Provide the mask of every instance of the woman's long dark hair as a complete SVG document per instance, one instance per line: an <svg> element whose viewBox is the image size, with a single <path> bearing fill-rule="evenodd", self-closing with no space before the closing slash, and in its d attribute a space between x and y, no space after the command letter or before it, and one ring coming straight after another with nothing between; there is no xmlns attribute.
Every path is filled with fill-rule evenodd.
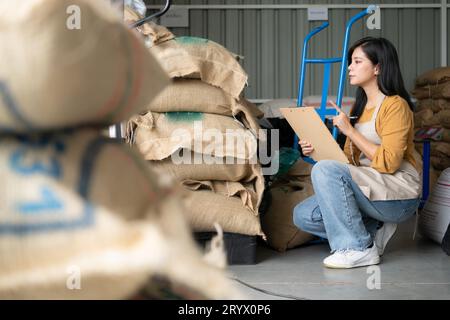
<svg viewBox="0 0 450 320"><path fill-rule="evenodd" d="M404 86L404 82L401 74L397 52L395 48L391 42L384 38L365 37L355 42L349 50L348 55L348 65L350 65L352 61L352 54L357 47L361 47L361 48L365 54L374 65L379 65L379 74L377 78L377 83L380 90L386 96L398 95L406 100L411 110L414 111L414 106L407 91ZM356 91L356 100L351 112L351 116L359 117L351 120L352 125L354 125L363 112L366 104L367 104L367 98L366 94L362 88L358 87Z"/></svg>

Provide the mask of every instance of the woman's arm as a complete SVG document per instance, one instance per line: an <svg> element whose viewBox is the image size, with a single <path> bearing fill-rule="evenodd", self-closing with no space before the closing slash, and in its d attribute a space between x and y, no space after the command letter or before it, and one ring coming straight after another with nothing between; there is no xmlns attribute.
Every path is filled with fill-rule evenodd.
<svg viewBox="0 0 450 320"><path fill-rule="evenodd" d="M372 161L379 146L373 143L368 140L358 131L353 127L352 128L348 133L347 136L360 151L365 154L365 155L368 159Z"/></svg>
<svg viewBox="0 0 450 320"><path fill-rule="evenodd" d="M376 145L370 142L353 127L351 125L347 116L342 112L333 119L333 124L339 128L353 143L359 149L372 161L371 167L382 173L394 173L400 166L403 160L405 150L407 149L408 137L411 133L411 128L413 128L413 115L409 108L408 104L402 98L394 98L392 102L381 110L377 119L377 130L381 140L381 145Z"/></svg>
<svg viewBox="0 0 450 320"><path fill-rule="evenodd" d="M382 173L394 173L400 166L403 160L405 152L408 146L408 139L412 137L412 128L414 127L413 114L408 105L404 99L396 98L392 103L381 110L376 123L377 131L382 141L380 147L379 145L373 157L371 167Z"/></svg>
<svg viewBox="0 0 450 320"><path fill-rule="evenodd" d="M365 154L368 159L372 160L377 150L378 146L372 143L368 140L352 126L349 119L345 113L332 101L329 102L333 105L333 107L340 113L333 118L333 125L339 128L339 130L351 140L356 146L359 150Z"/></svg>

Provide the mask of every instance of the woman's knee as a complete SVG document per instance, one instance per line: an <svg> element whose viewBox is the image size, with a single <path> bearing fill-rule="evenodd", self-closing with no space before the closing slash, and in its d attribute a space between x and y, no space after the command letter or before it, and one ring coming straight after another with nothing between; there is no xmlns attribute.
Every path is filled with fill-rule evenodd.
<svg viewBox="0 0 450 320"><path fill-rule="evenodd" d="M314 165L311 172L311 177L313 181L317 183L321 181L325 181L337 177L348 175L349 173L348 167L344 164L340 162L333 160L321 160Z"/></svg>

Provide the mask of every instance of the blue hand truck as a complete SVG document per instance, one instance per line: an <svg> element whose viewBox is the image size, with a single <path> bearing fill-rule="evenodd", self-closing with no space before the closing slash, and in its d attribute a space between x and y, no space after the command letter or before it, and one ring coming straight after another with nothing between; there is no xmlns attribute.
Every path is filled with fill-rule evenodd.
<svg viewBox="0 0 450 320"><path fill-rule="evenodd" d="M362 11L350 19L351 20L347 23L342 52L342 57L335 58L317 59L307 57L308 45L309 40L315 35L329 26L328 22L323 23L322 25L312 30L305 38L303 44L302 58L300 66L298 92L297 107L302 107L306 68L307 64L324 64L324 76L322 86L322 96L320 108L316 109L323 122L326 116L333 116L337 115L337 110L326 108L328 92L330 83L330 76L331 64L336 63L341 63L340 70L339 84L338 89L336 105L341 106L345 82L348 51L348 46L351 28L356 21L375 11L376 6L371 4L368 8ZM293 149L298 150L298 136L295 134ZM337 128L333 128L333 137L337 140L338 132ZM316 163L309 157L304 157L303 159L312 164Z"/></svg>

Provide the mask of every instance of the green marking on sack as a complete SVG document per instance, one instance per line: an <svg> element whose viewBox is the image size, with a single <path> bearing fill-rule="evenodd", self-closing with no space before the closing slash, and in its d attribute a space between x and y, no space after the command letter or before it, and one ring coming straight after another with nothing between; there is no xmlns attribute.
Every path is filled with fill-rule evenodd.
<svg viewBox="0 0 450 320"><path fill-rule="evenodd" d="M203 113L199 112L167 112L165 114L168 119L168 121L177 122L186 122L201 121L203 118Z"/></svg>
<svg viewBox="0 0 450 320"><path fill-rule="evenodd" d="M176 37L175 39L178 43L185 44L190 44L194 45L197 44L205 44L209 41L206 39L205 39L197 37L181 36L183 37Z"/></svg>
<svg viewBox="0 0 450 320"><path fill-rule="evenodd" d="M285 174L290 170L300 157L301 155L299 151L295 149L285 147L281 147L279 153L279 170L276 176L279 177Z"/></svg>

